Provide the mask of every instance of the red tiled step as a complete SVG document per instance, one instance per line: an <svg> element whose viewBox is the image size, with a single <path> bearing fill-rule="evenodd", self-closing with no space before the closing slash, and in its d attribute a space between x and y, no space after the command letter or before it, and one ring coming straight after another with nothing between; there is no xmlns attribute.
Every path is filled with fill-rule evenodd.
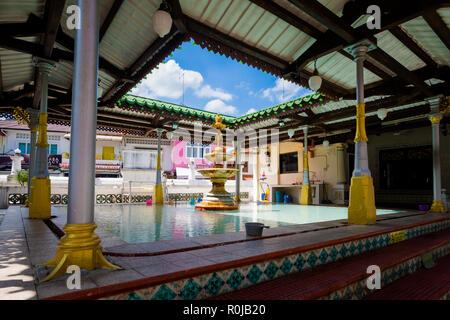
<svg viewBox="0 0 450 320"><path fill-rule="evenodd" d="M369 276L366 272L368 265L378 265L382 271L412 258L423 254L450 242L450 228L446 230L429 234L415 238L386 247L373 250L368 252L331 263L323 265L268 281L225 294L209 298L216 300L279 300L316 299L327 295L355 282L366 278Z"/></svg>
<svg viewBox="0 0 450 320"><path fill-rule="evenodd" d="M392 283L378 291L364 298L364 300L434 300L439 299L447 293L450 289L450 256L446 256L435 261L436 265L430 269L423 268L416 272Z"/></svg>

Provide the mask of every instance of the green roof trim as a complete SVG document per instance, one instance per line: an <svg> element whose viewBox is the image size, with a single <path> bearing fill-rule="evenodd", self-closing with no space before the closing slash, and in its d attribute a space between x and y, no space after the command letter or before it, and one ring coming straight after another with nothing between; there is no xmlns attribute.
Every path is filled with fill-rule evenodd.
<svg viewBox="0 0 450 320"><path fill-rule="evenodd" d="M173 114L173 112L181 115L179 116L187 115L189 119L196 118L203 121L205 119L214 121L217 113L170 103L148 98L141 97L130 94L126 94L118 101L117 105L123 108L121 101L126 101L129 105L130 109L134 109L131 106L137 104L143 112L147 106L147 112L155 112L154 108L162 112L167 111ZM308 95L270 107L248 114L238 117L230 116L221 114L224 122L228 124L242 124L246 122L255 121L271 115L271 113L276 114L279 112L284 112L287 110L292 110L303 107L302 103L306 103L306 105L311 105L315 102L323 102L324 100L323 96L317 92L312 94Z"/></svg>

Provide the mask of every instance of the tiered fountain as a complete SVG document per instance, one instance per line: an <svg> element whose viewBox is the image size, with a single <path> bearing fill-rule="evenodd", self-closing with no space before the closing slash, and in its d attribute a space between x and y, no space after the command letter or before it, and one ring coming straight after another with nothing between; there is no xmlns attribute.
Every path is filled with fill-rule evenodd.
<svg viewBox="0 0 450 320"><path fill-rule="evenodd" d="M194 207L199 210L237 210L238 206L233 199L230 193L225 190L225 184L228 179L236 175L239 170L237 169L232 169L224 168L223 162L233 158L233 155L226 153L226 149L221 144L222 133L220 132L227 126L222 123L222 119L219 113L216 117L216 123L212 126L218 130L216 137L217 145L213 152L205 155L206 158L214 163L214 167L196 170L201 174L211 180L212 184L212 188L206 195L202 202L199 203Z"/></svg>

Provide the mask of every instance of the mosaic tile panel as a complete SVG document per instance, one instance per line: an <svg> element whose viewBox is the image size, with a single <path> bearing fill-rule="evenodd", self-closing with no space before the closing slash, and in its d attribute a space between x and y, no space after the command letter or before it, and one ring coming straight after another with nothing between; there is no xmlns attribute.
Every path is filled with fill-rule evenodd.
<svg viewBox="0 0 450 320"><path fill-rule="evenodd" d="M391 268L381 271L381 288L385 287L389 284L409 274L413 273L417 270L422 267L422 258L419 256L408 260ZM372 290L367 288L367 278L366 278L329 294L329 295L322 297L321 300L355 300L360 299L372 293ZM437 259L446 255L450 254L450 243L432 251L433 259Z"/></svg>
<svg viewBox="0 0 450 320"><path fill-rule="evenodd" d="M200 299L229 292L295 272L308 269L319 265L332 262L371 250L390 245L390 236L388 232L377 236L336 244L319 249L302 252L279 258L250 265L223 270L208 274L201 275L193 278L181 280L135 291L104 298L117 300L126 299L142 299L165 300L181 299L188 300ZM413 272L421 267L421 258L417 257L387 270L382 270L382 287L393 281ZM366 284L366 278L324 297L326 299L359 299L369 294ZM408 229L405 233L405 240L432 232L436 232L450 227L450 219ZM450 245L433 250L433 257L436 259L450 253Z"/></svg>

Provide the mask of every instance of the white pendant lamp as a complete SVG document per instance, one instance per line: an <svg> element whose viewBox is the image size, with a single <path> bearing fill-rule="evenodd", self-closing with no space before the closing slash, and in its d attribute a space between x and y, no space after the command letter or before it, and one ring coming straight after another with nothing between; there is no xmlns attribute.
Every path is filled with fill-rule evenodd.
<svg viewBox="0 0 450 320"><path fill-rule="evenodd" d="M159 9L153 15L152 21L154 30L161 38L168 34L170 32L172 25L172 19L170 15L167 11Z"/></svg>
<svg viewBox="0 0 450 320"><path fill-rule="evenodd" d="M292 138L295 132L295 130L294 129L290 129L287 131L289 138Z"/></svg>
<svg viewBox="0 0 450 320"><path fill-rule="evenodd" d="M316 91L320 89L322 83L322 79L318 74L318 72L316 66L316 59L314 62L314 70L313 74L309 79L308 83L311 90Z"/></svg>

